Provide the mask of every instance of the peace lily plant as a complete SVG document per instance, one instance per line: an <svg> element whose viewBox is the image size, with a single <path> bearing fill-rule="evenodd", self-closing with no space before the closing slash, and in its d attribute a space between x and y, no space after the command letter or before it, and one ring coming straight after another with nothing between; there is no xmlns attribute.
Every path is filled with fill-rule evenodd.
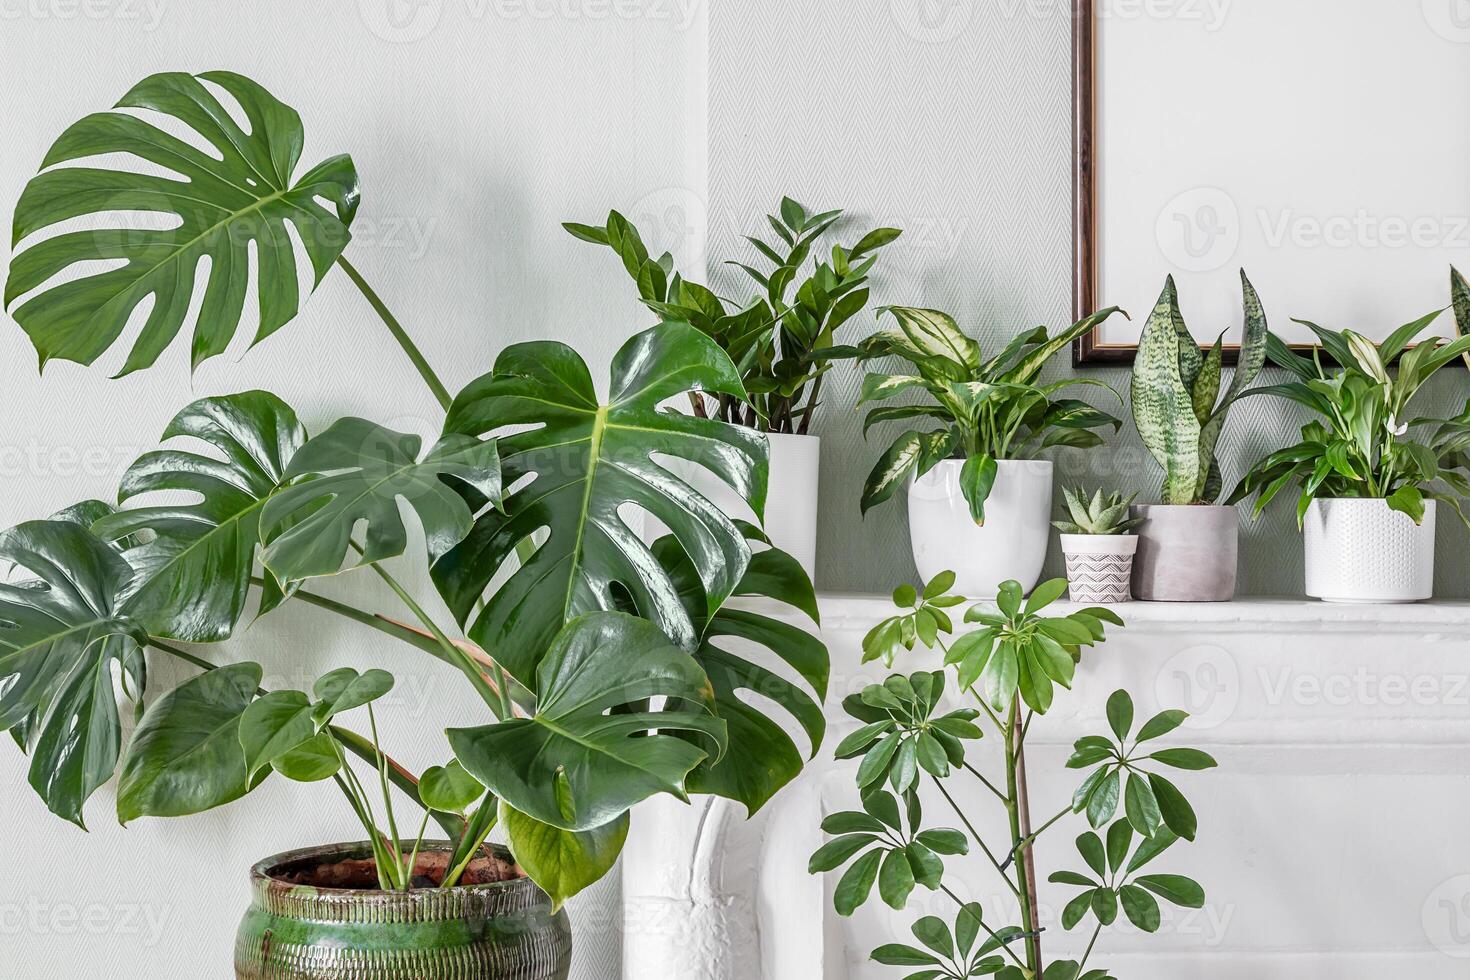
<svg viewBox="0 0 1470 980"><path fill-rule="evenodd" d="M1044 326L1016 335L991 357L945 313L930 309L885 307L896 324L867 338L851 352L863 363L896 358L906 363L896 372L870 371L863 380L860 403L902 401L870 409L863 433L883 423L927 423L929 427L906 429L880 456L865 483L860 504L864 513L889 499L907 483L911 540L917 567L926 578L954 568L964 590L976 595L994 595L1000 582L1014 577L1027 589L1035 585L1044 559L1052 494L1052 463L1035 458L1043 451L1062 446L1089 448L1104 444L1098 430L1122 425L1116 417L1080 399L1057 397L1066 388L1083 385L1108 387L1095 379L1071 378L1041 383L1041 371L1056 354L1119 310L1107 308L1052 336Z"/></svg>
<svg viewBox="0 0 1470 980"><path fill-rule="evenodd" d="M871 951L874 961L907 970L909 980L958 980L985 975L1008 980L1107 980L1114 975L1093 960L1099 934L1125 919L1144 933L1157 932L1163 920L1159 900L1187 908L1202 908L1206 896L1199 883L1154 864L1180 841L1194 842L1199 823L1196 811L1165 771L1199 771L1215 767L1215 759L1198 749L1159 746L1188 716L1183 710L1165 710L1136 726L1133 698L1119 689L1106 702L1107 731L1078 738L1065 769L1086 772L1068 798L1042 822L1033 821L1026 766L1027 742L1033 727L1054 705L1058 688L1071 689L1083 653L1103 642L1107 625L1123 625L1114 612L1100 607L1054 615L1045 612L1067 587L1060 578L1043 583L1026 599L1017 581L1002 584L994 604L974 604L963 617L978 628L956 637L951 612L969 600L951 592L956 576L946 571L921 588L903 585L893 594L900 613L876 627L864 641L864 659L888 665L919 646L942 654L944 667L934 671L897 672L849 697L842 704L856 727L836 748L837 758L858 760L855 775L861 808L832 814L821 825L832 838L809 859L812 873L843 871L833 892L836 912L846 917L875 899L900 912L909 906L918 887L937 894L922 904L932 911L913 922L914 943L888 943ZM1048 883L1069 889L1043 903L1035 850L1043 838L1076 814L1089 825L1075 840L1078 863L1049 875ZM1076 958L1045 960L1041 908L1059 908L1062 931L1083 927L1088 937ZM1003 890L1002 901L984 904L961 897L977 890L974 876L957 890L952 866L963 860L993 875ZM1005 816L1004 831L986 834L976 827L986 806ZM997 738L997 748L982 760L977 749Z"/></svg>
<svg viewBox="0 0 1470 980"><path fill-rule="evenodd" d="M1290 381L1247 392L1281 397L1307 408L1317 417L1301 428L1301 441L1272 453L1251 468L1231 495L1232 502L1255 496L1255 517L1282 492L1294 491L1296 523L1306 531L1308 595L1344 600L1423 599L1432 595L1435 503L1446 503L1470 526L1460 501L1470 493L1470 404L1454 416L1416 415L1413 405L1435 373L1470 352L1470 338L1420 338L1444 311L1436 311L1395 330L1380 344L1352 330L1331 330L1303 320L1320 342L1310 359L1296 353L1274 334L1268 341L1271 361L1294 376ZM1458 313L1470 308L1463 278L1452 272L1452 291ZM1371 561L1363 562L1360 542L1376 540ZM1336 368L1324 364L1323 353L1338 363ZM1384 544L1392 534L1395 547Z"/></svg>
<svg viewBox="0 0 1470 980"><path fill-rule="evenodd" d="M53 812L81 826L87 800L116 774L119 820L200 813L232 802L272 779L333 783L363 825L376 884L411 898L419 887L454 886L476 862L509 857L551 897L544 906L524 898L520 932L485 931L427 950L422 934L376 942L373 929L344 944L323 904L285 930L299 896L276 880L259 889L236 956L240 976L338 977L361 954L376 963L523 964L530 977L566 976L568 949L560 903L602 877L619 856L634 805L657 794L715 793L757 810L803 767L803 753L781 723L741 698L757 689L820 745L828 652L811 634L770 616L729 608L736 596L765 596L815 620L812 585L790 556L764 546L760 529L733 522L653 457L673 457L705 467L762 513L768 464L764 437L750 429L661 411L661 403L694 392L743 404L750 394L721 345L691 325L666 322L632 337L614 357L604 395L571 347L547 340L504 348L489 371L454 396L344 255L361 198L352 159L338 155L298 175L304 133L298 114L244 76L156 74L62 134L17 203L6 304L41 356L90 364L117 346L138 304L152 302L120 373L148 369L175 340L195 299L201 311L189 345L193 365L222 352L240 327L251 251L257 266L261 341L292 320L302 304L289 224L320 282L336 265L360 288L447 413L434 444L361 418L342 418L311 435L281 398L260 390L198 400L182 409L163 433L164 447L141 456L122 478L117 507L91 500L0 534L0 556L16 573L0 585L0 723L30 755L30 783ZM483 704L483 717L448 730L445 762L416 777L380 749L374 704L394 683L387 671L338 668L303 690L262 690L260 664L231 662L221 645L254 616L291 616L301 606L387 635L455 670ZM384 581L403 608L373 613L314 592L312 581L352 570ZM176 218L171 230L91 230L32 237L72 218L138 210ZM424 562L456 623L441 623L387 565L394 558ZM629 502L655 516L671 533L649 547L618 515ZM754 643L795 668L788 681L727 648L726 636ZM174 688L161 690L148 662L161 655L199 670ZM212 156L125 109L163 113L214 148ZM426 907L377 903L376 922L420 921ZM483 922L503 900L478 891L455 907ZM145 173L76 162L116 153L154 165ZM119 719L119 695L141 716L129 740ZM422 851L439 851L439 871L420 880ZM210 266L201 297L189 287L200 258ZM481 846L498 825L510 854ZM380 965L362 976L422 976ZM237 125L221 98L236 102L250 128ZM86 274L57 282L57 275L84 262ZM430 819L449 842L425 842Z"/></svg>

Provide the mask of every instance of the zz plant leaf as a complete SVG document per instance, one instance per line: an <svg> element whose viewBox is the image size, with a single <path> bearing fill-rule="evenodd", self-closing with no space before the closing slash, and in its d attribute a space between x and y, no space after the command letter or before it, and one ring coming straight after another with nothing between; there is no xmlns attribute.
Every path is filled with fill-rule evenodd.
<svg viewBox="0 0 1470 980"><path fill-rule="evenodd" d="M231 72L213 71L196 76L175 72L151 75L125 94L113 110L90 114L70 127L53 145L17 203L13 223L15 247L35 233L68 220L120 212L154 212L167 217L168 228L111 227L72 231L22 247L10 264L4 302L37 349L42 364L54 358L90 365L119 340L134 310L150 299L153 304L120 372L126 374L152 365L178 334L194 301L195 271L205 259L210 264L191 345L192 365L225 351L241 323L252 253L258 268L259 325L253 342L259 343L292 319L302 304L292 237L299 237L311 265L312 281L318 284L348 243L359 196L357 175L349 156L335 156L297 175L304 136L300 116L253 81ZM157 111L184 125L214 149L218 159L132 113L128 109ZM141 173L95 166L58 166L116 153L139 159L162 173ZM54 284L58 273L83 263L104 263L108 268ZM242 110L250 131L241 128L210 86L221 88Z"/></svg>

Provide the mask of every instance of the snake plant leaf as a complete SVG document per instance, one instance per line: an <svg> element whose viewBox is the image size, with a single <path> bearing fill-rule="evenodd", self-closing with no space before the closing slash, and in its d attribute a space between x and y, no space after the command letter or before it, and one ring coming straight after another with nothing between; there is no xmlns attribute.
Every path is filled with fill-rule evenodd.
<svg viewBox="0 0 1470 980"><path fill-rule="evenodd" d="M251 788L238 735L241 716L255 697L263 673L260 664L247 662L220 667L192 678L155 700L134 732L120 771L117 801L118 820L124 824L142 816L181 816L204 812L244 796Z"/></svg>
<svg viewBox="0 0 1470 980"><path fill-rule="evenodd" d="M1223 332L1213 344L1202 362L1191 389L1192 405L1197 418L1203 427L1214 411L1220 388L1223 364Z"/></svg>
<svg viewBox="0 0 1470 980"><path fill-rule="evenodd" d="M892 314L912 346L926 356L946 358L960 364L970 373L978 372L980 365L980 351L978 343L963 332L949 315L937 310L893 306L880 309L878 313L887 312Z"/></svg>
<svg viewBox="0 0 1470 980"><path fill-rule="evenodd" d="M448 481L459 482L493 504L500 500L500 468L496 444L455 433L447 434L420 460L421 437L385 428L361 418L344 418L307 442L293 457L285 475L292 484L276 493L264 506L261 516L262 539L268 541L262 561L280 580L289 582L338 573L353 542L353 533L359 522L366 523L365 540L356 564L364 565L403 554L409 537L398 504L405 501L421 521L430 558L435 560L464 539L474 524L474 515L463 497Z"/></svg>
<svg viewBox="0 0 1470 980"><path fill-rule="evenodd" d="M0 731L21 726L30 746L29 782L54 813L83 827L82 808L89 796L112 776L120 754L121 732L113 674L114 664L120 668L125 687L136 702L147 678L142 650L148 639L141 626L118 611L118 601L134 574L120 553L77 524L66 521L32 521L0 534L0 561L19 570L0 586Z"/></svg>
<svg viewBox="0 0 1470 980"><path fill-rule="evenodd" d="M198 499L129 508L100 516L92 526L95 534L124 548L137 574L123 605L129 615L143 623L152 635L192 642L212 642L228 639L243 615L256 562L260 515L265 503L284 481L288 464L307 437L293 410L276 396L262 390L197 400L178 413L163 433L163 440L193 438L215 449L217 457L171 447L147 453L133 463L120 481L119 499L126 503L153 493L182 493ZM268 575L262 612L280 601L281 591Z"/></svg>
<svg viewBox="0 0 1470 980"><path fill-rule="evenodd" d="M500 807L500 819L507 832L508 842L518 864L536 884L552 898L554 908L559 908L565 901L601 879L612 869L623 849L630 825L630 814L624 813L605 825L582 832L572 832L540 822L503 803Z"/></svg>
<svg viewBox="0 0 1470 980"><path fill-rule="evenodd" d="M1238 361L1230 384L1221 400L1201 426L1198 453L1202 470L1195 496L1197 501L1212 502L1218 498L1223 486L1216 456L1216 448L1229 410L1259 375L1267 357L1269 330L1267 316L1257 293L1243 269L1240 273L1242 283L1244 328Z"/></svg>
<svg viewBox="0 0 1470 980"><path fill-rule="evenodd" d="M595 612L573 619L557 637L537 669L538 704L534 715L480 727L449 729L448 736L455 755L465 769L508 805L543 823L568 831L587 831L607 824L641 801L661 792L687 799L685 779L707 757L722 755L726 742L726 724L708 711L714 692L699 665L650 622L623 613ZM657 696L683 701L681 709L648 713L638 703ZM703 735L702 748L673 734L685 730Z"/></svg>
<svg viewBox="0 0 1470 980"><path fill-rule="evenodd" d="M1177 504L1193 502L1197 488L1203 479L1199 450L1201 426L1193 410L1190 393L1181 380L1178 352L1179 337L1172 318L1178 299L1171 275L1144 327L1132 375L1131 390L1135 424L1146 448L1165 471L1163 502Z"/></svg>
<svg viewBox="0 0 1470 980"><path fill-rule="evenodd" d="M252 259L258 269L259 325L253 342L260 342L292 319L301 305L293 237L301 241L318 284L350 240L349 227L359 202L358 179L349 156L335 156L296 178L304 137L300 116L249 78L215 70L196 76L172 71L147 77L124 96L112 111L90 114L70 127L48 151L39 174L24 188L14 215L13 244L64 221L125 212L150 212L165 216L166 228L109 227L66 232L24 247L11 262L4 303L35 345L42 365L53 358L91 364L118 341L135 309L151 301L147 318L119 374L151 366L181 330L195 298L195 274L207 258L208 271L191 344L193 366L224 351L240 326ZM204 151L123 109L151 110L172 117L214 148L214 155ZM115 154L136 158L165 173L57 165ZM244 112L250 131L240 127L206 82L225 90ZM104 263L108 268L52 285L54 277L83 263Z"/></svg>
<svg viewBox="0 0 1470 980"><path fill-rule="evenodd" d="M487 588L523 540L543 541L525 565L486 600L468 635L523 683L532 685L538 661L567 620L598 609L631 609L652 621L685 650L693 650L698 637L671 584L643 542L635 510L639 508L671 530L700 572L710 612L718 608L742 579L750 551L738 527L720 510L656 457L672 457L700 465L749 501L757 516L764 511L768 463L767 441L753 430L657 409L663 401L693 391L745 397L737 369L716 343L687 324L666 322L632 337L614 357L609 402L600 405L587 366L571 348L553 341L515 345L500 353L494 372L470 384L453 403L446 429L474 437L504 426L536 426L499 439L506 486L515 487L500 510L483 513L468 537L433 566L435 584L461 623L467 622Z"/></svg>
<svg viewBox="0 0 1470 980"><path fill-rule="evenodd" d="M1197 342L1186 324L1176 299L1171 309L1170 316L1177 339L1180 377L1185 388L1193 391L1203 365L1203 355Z"/></svg>
<svg viewBox="0 0 1470 980"><path fill-rule="evenodd" d="M703 617L704 599L697 575L672 536L655 542L654 553L676 583L693 620L700 625L701 642L693 658L706 673L714 691L715 712L727 724L730 749L719 761L708 760L692 773L686 783L689 792L719 796L741 803L752 816L803 769L804 755L782 724L741 697L742 692L757 694L780 706L802 728L815 756L825 736L826 724L821 705L825 701L830 671L830 654L820 639L798 625L750 608L735 608L729 602L712 617ZM733 596L774 600L818 623L819 615L813 585L799 563L786 553L770 548L754 552L748 569ZM802 682L797 684L764 665L773 658L781 660ZM746 535L754 539L760 533L746 524ZM762 651L754 660L752 650Z"/></svg>

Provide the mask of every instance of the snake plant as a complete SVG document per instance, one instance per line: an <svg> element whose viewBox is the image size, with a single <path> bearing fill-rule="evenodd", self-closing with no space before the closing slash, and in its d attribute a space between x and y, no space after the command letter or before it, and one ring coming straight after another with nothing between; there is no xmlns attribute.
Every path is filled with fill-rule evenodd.
<svg viewBox="0 0 1470 980"><path fill-rule="evenodd" d="M1223 333L1206 354L1201 351L1180 313L1174 277L1170 276L1144 328L1133 370L1131 387L1134 422L1145 446L1165 472L1161 502L1178 505L1214 503L1223 487L1216 452L1229 409L1258 375L1266 359L1267 319L1256 292L1242 269L1245 324L1239 360L1230 384L1222 396Z"/></svg>
<svg viewBox="0 0 1470 980"><path fill-rule="evenodd" d="M1063 495L1070 520L1053 522L1053 526L1064 534L1099 535L1123 535L1134 529L1141 522L1141 518L1129 518L1129 506L1135 497L1131 495L1126 498L1116 492L1105 495L1100 488L1089 498L1084 489L1063 488Z"/></svg>

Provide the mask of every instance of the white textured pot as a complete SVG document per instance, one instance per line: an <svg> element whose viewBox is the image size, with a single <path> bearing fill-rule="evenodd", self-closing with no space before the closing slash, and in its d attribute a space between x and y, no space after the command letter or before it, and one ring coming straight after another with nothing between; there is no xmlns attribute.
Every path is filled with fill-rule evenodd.
<svg viewBox="0 0 1470 980"><path fill-rule="evenodd" d="M1418 526L1406 515L1390 509L1385 500L1377 498L1330 498L1313 500L1304 516L1305 588L1307 595L1332 602L1385 603L1412 602L1431 598L1433 590L1436 501L1426 499L1423 520Z"/></svg>
<svg viewBox="0 0 1470 980"><path fill-rule="evenodd" d="M774 546L796 558L810 576L815 580L816 535L821 441L818 436L769 433L770 464L764 527ZM679 475L731 517L760 524L747 502L701 467L677 459L672 463Z"/></svg>
<svg viewBox="0 0 1470 980"><path fill-rule="evenodd" d="M925 581L948 569L956 572L955 592L976 598L994 597L1001 582L1014 579L1029 593L1040 576L1049 538L1053 487L1053 463L1039 460L999 460L997 477L985 507L986 523L977 526L959 484L963 460L944 460L923 476L911 479L908 489L909 521L912 552L917 569Z"/></svg>
<svg viewBox="0 0 1470 980"><path fill-rule="evenodd" d="M1100 535L1062 533L1059 539L1066 563L1070 598L1074 602L1094 604L1111 604L1129 601L1131 597L1131 581L1134 558L1139 538L1130 534Z"/></svg>

